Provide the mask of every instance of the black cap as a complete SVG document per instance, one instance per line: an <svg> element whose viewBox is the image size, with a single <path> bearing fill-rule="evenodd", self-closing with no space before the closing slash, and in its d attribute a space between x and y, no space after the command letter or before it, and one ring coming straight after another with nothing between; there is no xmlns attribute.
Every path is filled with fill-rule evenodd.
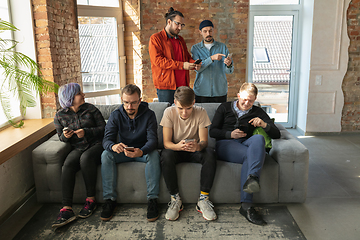
<svg viewBox="0 0 360 240"><path fill-rule="evenodd" d="M209 20L205 20L201 22L199 26L199 30L200 30L205 27L209 27L208 26L214 27L213 23Z"/></svg>

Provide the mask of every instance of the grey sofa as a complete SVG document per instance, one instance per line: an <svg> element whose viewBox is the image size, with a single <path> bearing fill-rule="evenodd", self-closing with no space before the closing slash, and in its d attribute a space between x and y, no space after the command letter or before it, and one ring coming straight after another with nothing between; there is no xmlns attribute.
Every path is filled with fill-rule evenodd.
<svg viewBox="0 0 360 240"><path fill-rule="evenodd" d="M281 125L277 125L281 132L281 139L272 140L273 147L266 157L260 180L261 189L259 193L254 194L254 202L265 203L304 202L306 197L308 176L308 165L309 155L308 150ZM38 201L46 203L55 202L61 202L62 197L61 188L61 169L65 158L71 149L70 145L59 141L58 136L55 135L32 151L36 190ZM146 203L145 163L130 162L117 165L118 171L118 203ZM213 187L210 194L211 200L215 203L240 203L240 174L242 165L224 162L218 160L216 174ZM196 203L199 195L200 183L200 173L201 165L193 163L182 163L177 165L180 194L184 203ZM74 193L74 203L83 203L86 197L85 187L80 170L76 177L76 183ZM169 106L168 103L150 103L149 106L155 113L159 125L164 109ZM160 185L159 203L167 203L170 198L164 181L161 176ZM119 107L119 105L99 105L98 107L106 120L112 111ZM219 104L213 103L198 104L206 109L211 120ZM101 173L99 165L98 169L97 190L96 196L99 202L103 202L102 195ZM158 127L159 150L163 147L162 138L162 126ZM209 138L209 147L215 147L215 139Z"/></svg>

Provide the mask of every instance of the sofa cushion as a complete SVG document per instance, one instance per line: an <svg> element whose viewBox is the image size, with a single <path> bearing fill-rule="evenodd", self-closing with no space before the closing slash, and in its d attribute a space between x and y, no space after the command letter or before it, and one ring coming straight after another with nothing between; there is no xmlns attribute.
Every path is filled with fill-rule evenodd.
<svg viewBox="0 0 360 240"><path fill-rule="evenodd" d="M203 107L206 111L208 115L211 122L212 122L214 115L217 109L220 104L221 103L195 103L195 105ZM208 147L214 148L215 150L216 140L215 138L211 138L209 134L208 137ZM209 126L208 131L210 128Z"/></svg>

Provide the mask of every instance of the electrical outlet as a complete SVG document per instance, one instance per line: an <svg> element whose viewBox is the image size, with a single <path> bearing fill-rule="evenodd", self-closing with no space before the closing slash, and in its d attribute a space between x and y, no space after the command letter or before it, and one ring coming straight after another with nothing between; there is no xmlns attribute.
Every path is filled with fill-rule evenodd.
<svg viewBox="0 0 360 240"><path fill-rule="evenodd" d="M316 75L315 84L316 85L322 85L322 75Z"/></svg>

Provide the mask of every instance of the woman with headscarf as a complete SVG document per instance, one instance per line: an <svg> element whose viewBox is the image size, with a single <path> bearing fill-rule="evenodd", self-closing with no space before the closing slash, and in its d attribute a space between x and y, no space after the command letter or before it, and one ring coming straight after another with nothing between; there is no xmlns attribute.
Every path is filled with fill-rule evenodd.
<svg viewBox="0 0 360 240"><path fill-rule="evenodd" d="M76 216L72 209L72 204L76 173L81 169L82 174L85 184L87 196L85 204L78 215L81 218L86 218L90 216L96 208L95 196L96 192L97 165L101 164L101 155L103 151L102 142L104 130L106 124L102 115L98 109L93 105L89 103L85 103L85 95L81 90L80 85L76 83L70 83L60 87L58 94L60 106L63 108L57 112L54 121L57 133L59 137L60 141L70 143L72 148L71 152L67 156L63 164L61 180L62 186L62 193L63 197L62 202L63 206L55 222L51 227L60 227L75 220Z"/></svg>

